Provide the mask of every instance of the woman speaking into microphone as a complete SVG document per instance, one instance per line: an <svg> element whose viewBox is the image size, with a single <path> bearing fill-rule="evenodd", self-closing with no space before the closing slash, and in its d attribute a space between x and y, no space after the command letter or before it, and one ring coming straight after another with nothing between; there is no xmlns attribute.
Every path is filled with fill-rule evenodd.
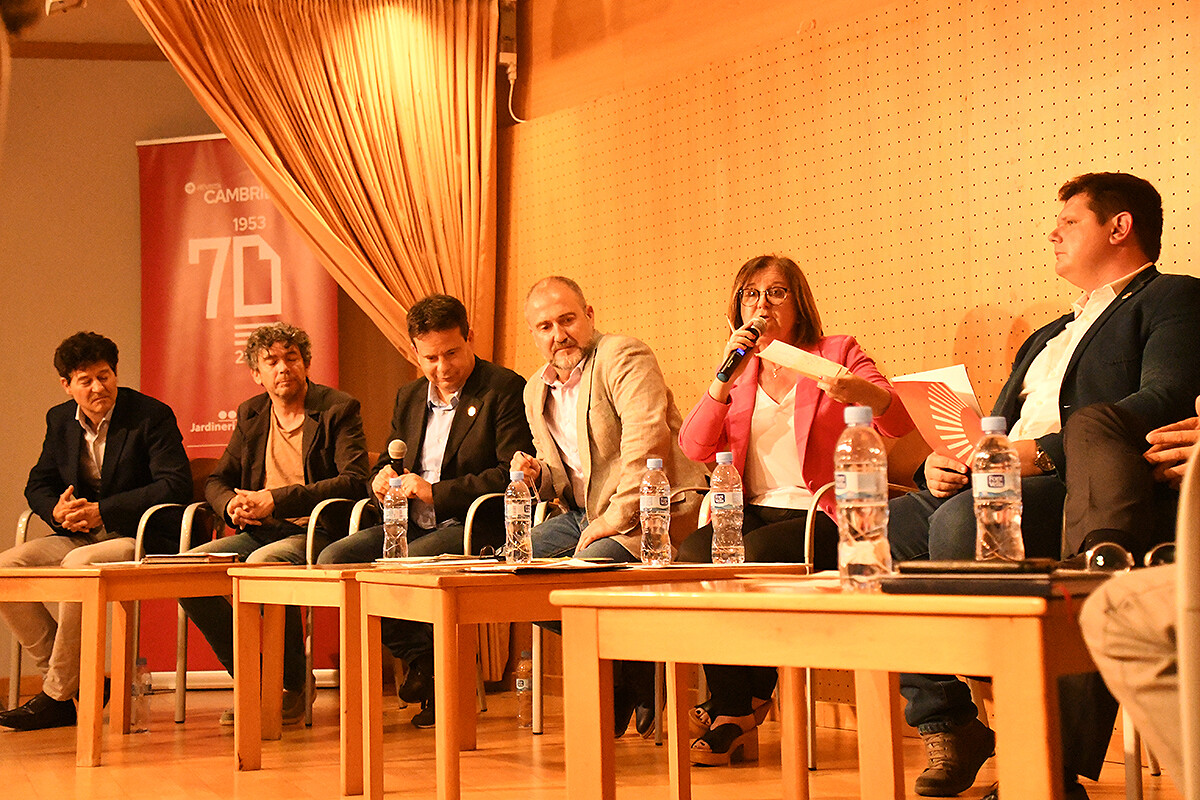
<svg viewBox="0 0 1200 800"><path fill-rule="evenodd" d="M843 410L847 404L872 407L875 427L886 436L899 438L914 428L909 416L876 365L851 336L825 336L810 286L796 263L787 257L761 256L746 262L736 274L728 314L734 331L725 344L717 376L685 420L679 435L682 451L697 462L712 462L719 451L731 451L744 488L743 532L746 561L800 562L805 560L804 528L813 491L833 479L833 449L844 426ZM693 764L726 765L734 755L754 759L757 751L757 727L765 717L778 675L773 668L705 665L711 698L691 711ZM759 352L776 340L846 367L842 375L819 382L759 357ZM817 569L836 567L837 533L832 495L824 496L816 524L815 559ZM713 528L707 524L688 537L680 549L678 561L710 562Z"/></svg>

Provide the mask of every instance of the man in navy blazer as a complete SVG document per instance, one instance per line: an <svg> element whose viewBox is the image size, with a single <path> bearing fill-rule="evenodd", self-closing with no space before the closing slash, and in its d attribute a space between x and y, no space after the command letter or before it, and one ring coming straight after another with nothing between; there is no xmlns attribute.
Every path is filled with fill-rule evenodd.
<svg viewBox="0 0 1200 800"><path fill-rule="evenodd" d="M1091 173L1067 182L1058 193L1064 205L1049 239L1054 246L1056 273L1083 291L1071 312L1033 333L1020 349L1011 375L998 397L992 414L1005 416L1022 463L1023 505L1022 533L1027 555L1058 558L1103 540L1104 533L1071 541L1065 555L1062 528L1063 501L1073 474L1065 456L1063 430L1074 413L1094 403L1111 403L1150 430L1185 418L1200 387L1200 279L1159 273L1154 264L1159 254L1162 226L1161 197L1147 181L1123 173ZM978 720L966 686L952 676L902 675L901 690L908 701L906 716L925 738L930 766L916 781L918 795L951 796L969 788L980 765L991 755L995 736ZM894 559L974 559L976 531L967 465L940 455L930 455L916 478L927 488L891 502L889 535ZM1098 706L1081 698L1096 695L1092 688L1063 689L1064 729L1075 729L1063 754L1068 798L1087 797L1075 775L1097 776L1111 726L1111 697Z"/></svg>
<svg viewBox="0 0 1200 800"><path fill-rule="evenodd" d="M27 541L0 554L0 567L79 566L132 559L138 523L143 512L153 504L190 501L192 490L191 472L175 417L168 406L135 390L117 386L118 349L112 341L96 333L80 332L64 340L55 351L54 363L65 391L72 399L49 410L46 419L46 434L40 458L29 474L25 495L31 509L51 527L54 534ZM60 603L57 622L42 603L0 603L0 614L43 674L43 690L21 707L0 714L0 725L24 731L75 724L74 698L78 690L81 622L79 603ZM173 552L178 548L178 515L172 525L165 519L147 531L145 543L150 551Z"/></svg>
<svg viewBox="0 0 1200 800"><path fill-rule="evenodd" d="M389 441L401 438L408 447L399 476L385 452L376 465L370 491L381 501L391 478L398 478L409 503L409 555L426 556L463 551L466 512L473 501L483 494L503 492L508 482L508 465L515 451L532 449L532 439L521 399L525 381L514 372L477 357L465 307L457 298L441 294L428 296L414 304L407 316L408 333L416 351L422 377L401 387L397 392ZM382 624L384 645L408 665L408 676L398 692L406 702L422 704L412 723L420 728L434 725L432 628L424 623L385 619ZM320 555L319 563L354 563L371 561L382 556L383 526L375 526L333 544ZM485 545L498 551L504 542L502 506L498 502L477 513L473 527L472 549L478 553Z"/></svg>

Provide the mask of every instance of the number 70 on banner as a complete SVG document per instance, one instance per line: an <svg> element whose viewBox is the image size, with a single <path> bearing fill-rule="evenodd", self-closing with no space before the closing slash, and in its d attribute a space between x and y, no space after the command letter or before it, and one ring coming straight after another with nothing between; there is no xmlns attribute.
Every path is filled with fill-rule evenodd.
<svg viewBox="0 0 1200 800"><path fill-rule="evenodd" d="M234 318L260 316L279 316L282 312L282 262L276 251L258 234L240 236L199 238L188 240L189 265L202 266L202 254L212 252L212 260L206 300L205 318L216 319L225 270L232 253L233 295L233 314ZM270 296L265 302L251 303L246 302L246 265L247 259L259 269L262 262L267 262L270 276Z"/></svg>

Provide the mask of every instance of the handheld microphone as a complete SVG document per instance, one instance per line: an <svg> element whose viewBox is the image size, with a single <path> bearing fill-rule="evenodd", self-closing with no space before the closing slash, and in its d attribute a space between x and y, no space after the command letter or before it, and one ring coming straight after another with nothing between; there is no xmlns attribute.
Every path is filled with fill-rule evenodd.
<svg viewBox="0 0 1200 800"><path fill-rule="evenodd" d="M746 353L745 347L738 347L728 355L717 374L717 379L724 383L728 382L734 370L744 357ZM766 328L767 320L761 317L757 317L750 324L746 331L752 335L752 341L757 341Z"/></svg>
<svg viewBox="0 0 1200 800"><path fill-rule="evenodd" d="M404 466L403 461L407 453L407 446L404 440L397 438L388 443L388 456L390 460L390 464L393 469L398 475L403 474L404 470Z"/></svg>

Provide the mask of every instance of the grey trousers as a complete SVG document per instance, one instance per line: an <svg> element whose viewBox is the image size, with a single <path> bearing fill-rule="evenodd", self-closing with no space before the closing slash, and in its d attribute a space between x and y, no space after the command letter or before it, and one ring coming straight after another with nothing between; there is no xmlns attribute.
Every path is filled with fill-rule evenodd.
<svg viewBox="0 0 1200 800"><path fill-rule="evenodd" d="M1112 693L1131 716L1136 727L1178 787L1183 766L1176 642L1176 565L1164 565L1116 575L1091 594L1083 606L1080 617L1082 633L1100 672Z"/></svg>
<svg viewBox="0 0 1200 800"><path fill-rule="evenodd" d="M59 603L57 622L45 604L38 602L0 602L0 615L33 660L43 679L42 691L55 700L68 700L75 697L79 684L81 621L81 605L77 603ZM131 560L134 554L135 539L128 537L105 538L105 534L51 535L27 541L0 554L0 568L57 566L76 568L97 563Z"/></svg>

